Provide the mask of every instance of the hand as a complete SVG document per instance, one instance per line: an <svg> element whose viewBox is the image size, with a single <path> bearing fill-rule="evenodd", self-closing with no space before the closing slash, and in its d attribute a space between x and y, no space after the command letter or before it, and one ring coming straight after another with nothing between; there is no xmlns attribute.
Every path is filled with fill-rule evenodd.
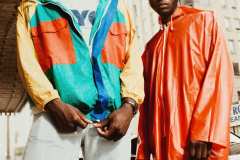
<svg viewBox="0 0 240 160"><path fill-rule="evenodd" d="M99 135L109 140L113 140L116 141L122 138L126 133L129 127L131 121L133 117L132 108L130 104L125 103L122 106L119 110L112 112L108 118L98 123L94 124L94 125L97 129Z"/></svg>
<svg viewBox="0 0 240 160"><path fill-rule="evenodd" d="M211 153L211 143L207 142L197 141L191 141L190 144L190 159L193 160L207 160Z"/></svg>
<svg viewBox="0 0 240 160"><path fill-rule="evenodd" d="M63 103L60 99L55 99L46 104L45 108L47 112L50 116L51 120L52 120L54 125L58 131L58 132L63 133L71 133L75 131L76 131L77 127L85 128L89 123L93 123L92 122L85 118L85 116L76 108L68 104Z"/></svg>

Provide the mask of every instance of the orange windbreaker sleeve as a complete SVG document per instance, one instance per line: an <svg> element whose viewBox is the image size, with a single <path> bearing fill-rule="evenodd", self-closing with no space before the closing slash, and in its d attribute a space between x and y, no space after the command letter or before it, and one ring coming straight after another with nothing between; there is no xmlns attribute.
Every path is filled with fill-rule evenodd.
<svg viewBox="0 0 240 160"><path fill-rule="evenodd" d="M204 40L203 38L205 49L204 53L206 64L206 70L204 79L202 81L202 86L198 95L196 104L195 105L191 123L190 136L191 140L198 140L203 141L210 142L218 146L227 147L229 144L230 116L230 112L232 101L233 79L233 72L232 63L229 56L228 51L224 37L217 23L215 18L211 12L211 15L207 14L206 17L206 27L205 25L206 33Z"/></svg>

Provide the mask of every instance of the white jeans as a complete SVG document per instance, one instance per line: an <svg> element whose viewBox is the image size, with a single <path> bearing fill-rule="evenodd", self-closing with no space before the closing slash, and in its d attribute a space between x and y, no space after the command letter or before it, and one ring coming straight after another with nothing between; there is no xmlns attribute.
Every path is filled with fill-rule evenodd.
<svg viewBox="0 0 240 160"><path fill-rule="evenodd" d="M130 160L131 152L131 140L129 132L120 140L116 142L107 140L99 136L95 128L91 125L84 129L80 129L76 132L71 134L62 134L58 133L50 121L46 113L40 113L42 114L35 115L33 125L29 137L27 146L25 151L24 160L78 160L82 153L84 160Z"/></svg>

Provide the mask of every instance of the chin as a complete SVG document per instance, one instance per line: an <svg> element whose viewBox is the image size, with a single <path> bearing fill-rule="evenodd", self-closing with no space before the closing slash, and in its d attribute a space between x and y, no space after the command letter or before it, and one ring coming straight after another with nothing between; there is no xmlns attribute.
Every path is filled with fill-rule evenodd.
<svg viewBox="0 0 240 160"><path fill-rule="evenodd" d="M159 11L158 9L157 13L161 16L167 16L171 14L171 11L167 9L162 9Z"/></svg>

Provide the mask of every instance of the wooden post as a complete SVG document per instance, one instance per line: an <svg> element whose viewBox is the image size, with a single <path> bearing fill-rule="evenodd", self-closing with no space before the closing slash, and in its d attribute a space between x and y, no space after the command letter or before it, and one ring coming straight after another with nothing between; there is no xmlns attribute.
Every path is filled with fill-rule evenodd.
<svg viewBox="0 0 240 160"><path fill-rule="evenodd" d="M10 115L8 112L7 117L7 127L6 125L7 129L7 151L6 160L11 160L10 151Z"/></svg>

